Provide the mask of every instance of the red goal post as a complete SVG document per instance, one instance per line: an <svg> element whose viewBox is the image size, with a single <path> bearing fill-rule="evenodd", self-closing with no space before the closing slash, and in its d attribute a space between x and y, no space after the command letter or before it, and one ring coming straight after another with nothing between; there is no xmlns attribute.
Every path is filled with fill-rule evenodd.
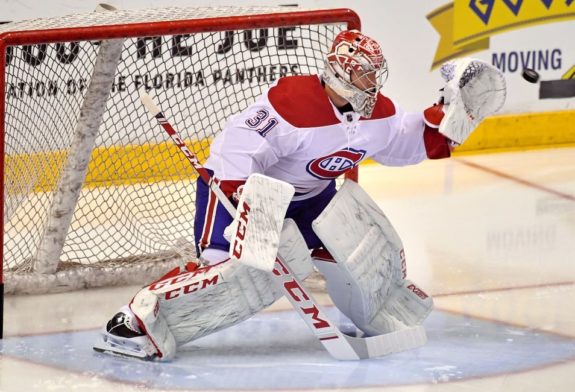
<svg viewBox="0 0 575 392"><path fill-rule="evenodd" d="M114 10L57 18L40 19L0 25L0 119L2 162L2 268L0 279L7 293L41 293L118 284L140 284L158 276L183 259L193 257L194 174L149 118L138 101L138 89L144 87L153 94L201 160L206 158L209 141L223 126L227 117L245 108L274 80L285 75L319 73L332 38L343 28L360 28L359 16L349 9L309 10L287 7L216 7L212 8L172 8L145 10Z"/></svg>

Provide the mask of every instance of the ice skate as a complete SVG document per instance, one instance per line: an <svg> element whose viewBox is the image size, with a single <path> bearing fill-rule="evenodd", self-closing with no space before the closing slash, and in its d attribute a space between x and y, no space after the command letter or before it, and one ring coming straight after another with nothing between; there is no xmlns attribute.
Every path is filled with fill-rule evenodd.
<svg viewBox="0 0 575 392"><path fill-rule="evenodd" d="M124 356L147 360L153 360L157 355L157 351L151 341L146 334L140 331L135 317L127 306L113 316L102 330L98 340L93 347L95 351L107 354Z"/></svg>

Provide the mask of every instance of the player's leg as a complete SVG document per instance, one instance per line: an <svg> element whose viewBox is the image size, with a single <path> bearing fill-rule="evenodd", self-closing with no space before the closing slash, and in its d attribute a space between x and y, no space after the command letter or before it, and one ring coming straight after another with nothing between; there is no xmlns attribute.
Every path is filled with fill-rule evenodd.
<svg viewBox="0 0 575 392"><path fill-rule="evenodd" d="M312 228L312 222L319 216L335 195L337 193L335 181L331 181L331 183L319 194L310 198L299 201L292 201L286 214L286 218L290 218L294 220L299 230L304 238L309 249L321 248L322 243Z"/></svg>
<svg viewBox="0 0 575 392"><path fill-rule="evenodd" d="M223 230L233 220L200 177L197 181L195 228L196 248L199 257L201 255L201 265L215 265L228 259L228 243L223 236ZM158 350L144 331L143 327L129 306L125 305L107 322L102 331L102 340L96 344L95 349L99 351L115 351L120 354L142 358L151 358L159 355ZM148 286L153 286L158 283L197 270L199 266L197 262L191 261L186 264L185 271L181 271L180 267L176 267ZM153 298L142 302L146 303L153 302Z"/></svg>
<svg viewBox="0 0 575 392"><path fill-rule="evenodd" d="M242 321L276 301L282 294L269 273L232 262L227 259L227 241L223 236L223 229L230 221L228 211L217 211L208 218L210 206L209 197L206 187L198 185L198 213L200 217L196 222L207 222L208 229L197 230L202 232L203 244L210 246L202 251L202 257L215 245L214 249L223 253L226 260L214 265L214 259L205 260L212 265L192 271L183 271L175 275L173 271L140 291L133 299L128 309L123 307L121 320L129 320L135 334L126 332L124 328L106 328L103 334L103 341L115 343L113 347L106 346L99 351L118 352L118 340L130 347L141 343L138 354L133 356L150 358L156 356L162 359L168 359L175 354L175 347ZM311 260L304 240L293 223L287 221L281 236L289 236L290 249L285 249L286 261L300 278L306 278L311 272ZM153 346L156 350L150 354L145 349Z"/></svg>
<svg viewBox="0 0 575 392"><path fill-rule="evenodd" d="M95 346L96 350L146 359L157 358L167 360L175 355L176 348L186 343L243 321L270 305L283 295L271 273L237 263L229 261L162 279L142 289L131 302L129 309L123 308L121 317L116 317L125 327L107 328L103 331L102 338ZM280 241L280 251L296 275L301 279L305 279L312 271L310 255L304 240L292 220L286 220Z"/></svg>
<svg viewBox="0 0 575 392"><path fill-rule="evenodd" d="M231 224L233 218L218 201L215 195L201 178L198 178L196 185L196 200L195 209L194 232L197 254L202 263L209 265L218 263L228 259L229 242L224 237L224 229Z"/></svg>
<svg viewBox="0 0 575 392"><path fill-rule="evenodd" d="M223 235L224 228L232 221L226 210L218 208L218 203L212 202L209 189L202 181L198 180L196 204L196 236L202 259L210 265L191 272L174 270L142 290L135 296L129 308L124 307L106 327L103 337L106 342L121 342L127 346L136 346L141 343L137 357L161 356L165 360L175 353L175 347L244 320L274 302L282 295L268 273L227 261L229 244ZM288 236L290 245L290 249L285 249L282 254L288 255L286 260L293 268L297 276L303 279L311 273L311 262L303 262L310 259L308 246L320 246L321 243L311 228L311 223L329 202L336 192L334 183L320 194L303 202L294 202L290 212L298 219L299 227L305 234L305 240L295 226L287 222L281 237ZM131 330L114 326L114 320L124 322L128 320ZM150 354L146 349L151 347L157 349ZM110 352L119 345L107 347Z"/></svg>

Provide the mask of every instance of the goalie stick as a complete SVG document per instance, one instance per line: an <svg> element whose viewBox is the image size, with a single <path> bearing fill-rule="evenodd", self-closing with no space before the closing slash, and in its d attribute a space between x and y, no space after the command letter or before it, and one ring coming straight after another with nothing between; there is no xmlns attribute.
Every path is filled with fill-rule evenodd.
<svg viewBox="0 0 575 392"><path fill-rule="evenodd" d="M377 357L422 346L427 340L424 328L419 326L405 328L386 334L368 337L355 337L344 334L338 327L329 320L324 312L293 272L289 265L283 259L279 253L275 261L275 267L272 272L287 299L326 349L333 357L339 360L354 360ZM236 215L236 209L217 184L211 175L199 162L197 158L172 126L152 99L145 91L141 89L140 94L141 101L162 127L213 192L232 217Z"/></svg>

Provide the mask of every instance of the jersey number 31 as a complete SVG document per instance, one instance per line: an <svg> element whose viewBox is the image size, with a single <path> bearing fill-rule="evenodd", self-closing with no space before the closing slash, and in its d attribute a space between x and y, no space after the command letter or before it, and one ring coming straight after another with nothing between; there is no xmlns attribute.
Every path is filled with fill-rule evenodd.
<svg viewBox="0 0 575 392"><path fill-rule="evenodd" d="M273 117L269 117L268 111L261 109L256 112L255 116L248 119L245 122L247 126L253 129L257 132L263 137L264 137L278 124L278 120Z"/></svg>

